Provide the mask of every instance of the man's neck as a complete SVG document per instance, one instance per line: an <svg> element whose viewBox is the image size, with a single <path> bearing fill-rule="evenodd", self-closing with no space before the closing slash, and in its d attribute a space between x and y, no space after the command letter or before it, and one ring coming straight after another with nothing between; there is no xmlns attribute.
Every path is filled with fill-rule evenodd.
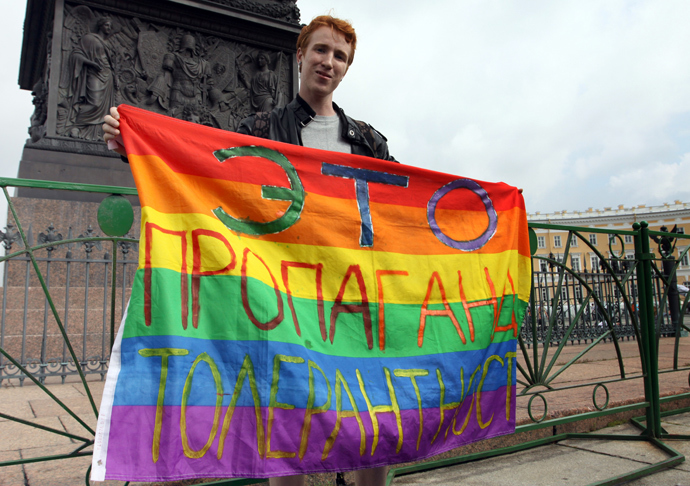
<svg viewBox="0 0 690 486"><path fill-rule="evenodd" d="M326 97L312 96L308 93L304 93L300 92L300 97L315 111L316 115L327 116L332 116L337 115L333 107L332 94Z"/></svg>

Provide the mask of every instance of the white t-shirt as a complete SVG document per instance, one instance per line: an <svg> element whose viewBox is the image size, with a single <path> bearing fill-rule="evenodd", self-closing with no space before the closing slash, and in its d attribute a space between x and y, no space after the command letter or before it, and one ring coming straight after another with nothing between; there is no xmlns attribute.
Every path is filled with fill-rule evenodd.
<svg viewBox="0 0 690 486"><path fill-rule="evenodd" d="M328 116L315 115L312 121L301 130L302 143L306 147L345 153L351 153L351 145L346 141L341 138L340 121L338 115Z"/></svg>

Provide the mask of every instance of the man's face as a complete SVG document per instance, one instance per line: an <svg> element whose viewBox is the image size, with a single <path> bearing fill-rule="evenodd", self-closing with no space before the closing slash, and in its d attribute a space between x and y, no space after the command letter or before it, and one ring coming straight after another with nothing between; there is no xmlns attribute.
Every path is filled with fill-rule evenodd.
<svg viewBox="0 0 690 486"><path fill-rule="evenodd" d="M302 62L300 94L312 96L326 96L331 95L340 83L348 69L348 60L352 49L341 33L324 26L319 28L312 33L309 43L304 51L298 48L297 60Z"/></svg>

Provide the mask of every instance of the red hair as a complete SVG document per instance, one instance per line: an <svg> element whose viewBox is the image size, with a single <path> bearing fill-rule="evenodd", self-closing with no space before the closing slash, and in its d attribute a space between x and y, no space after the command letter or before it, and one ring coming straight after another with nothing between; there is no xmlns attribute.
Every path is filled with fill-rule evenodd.
<svg viewBox="0 0 690 486"><path fill-rule="evenodd" d="M354 57L357 42L355 30L351 23L345 20L336 18L329 15L316 16L308 25L303 27L297 41L297 48L304 52L309 44L310 38L314 31L321 27L329 27L332 31L336 31L343 35L346 42L351 48L351 52L348 58L348 67L352 64Z"/></svg>

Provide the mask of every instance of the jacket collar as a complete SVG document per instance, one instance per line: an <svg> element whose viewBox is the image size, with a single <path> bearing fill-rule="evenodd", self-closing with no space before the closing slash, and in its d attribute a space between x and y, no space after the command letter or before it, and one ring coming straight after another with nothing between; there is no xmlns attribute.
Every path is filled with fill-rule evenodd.
<svg viewBox="0 0 690 486"><path fill-rule="evenodd" d="M333 107L341 122L341 134L344 139L353 142L361 142L364 140L359 129L353 120L346 116L344 112L337 104L333 102ZM300 126L300 130L310 123L317 114L306 101L297 94L290 105Z"/></svg>
<svg viewBox="0 0 690 486"><path fill-rule="evenodd" d="M300 129L304 127L313 120L316 114L314 110L310 106L310 105L297 94L294 100L289 104L294 113L297 120L300 126Z"/></svg>

